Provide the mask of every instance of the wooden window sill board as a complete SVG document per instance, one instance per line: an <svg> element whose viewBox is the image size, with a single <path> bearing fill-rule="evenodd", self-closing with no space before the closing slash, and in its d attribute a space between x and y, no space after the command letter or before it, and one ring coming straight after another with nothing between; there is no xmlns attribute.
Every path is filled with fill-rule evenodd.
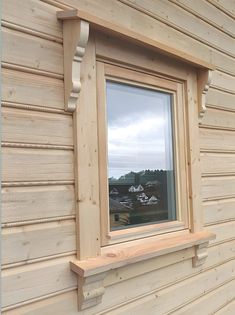
<svg viewBox="0 0 235 315"><path fill-rule="evenodd" d="M135 263L174 252L191 247L201 245L207 243L211 240L215 238L214 234L207 231L202 231L195 233L190 233L163 239L158 240L154 237L144 239L146 240L145 244L140 245L140 244L124 247L122 243L113 247L107 247L100 256L99 256L85 260L78 261L78 260L71 262L71 269L81 277L86 277L105 272L131 264Z"/></svg>

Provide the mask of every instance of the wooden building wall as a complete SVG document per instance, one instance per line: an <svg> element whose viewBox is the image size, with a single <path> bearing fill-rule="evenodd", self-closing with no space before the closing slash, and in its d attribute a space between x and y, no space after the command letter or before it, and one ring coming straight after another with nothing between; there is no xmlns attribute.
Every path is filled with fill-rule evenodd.
<svg viewBox="0 0 235 315"><path fill-rule="evenodd" d="M135 271L144 266L127 267L110 274L102 304L95 308L79 313L86 315L92 314L119 315L165 314L184 315L202 314L231 315L235 313L235 128L235 41L234 0L153 0L10 0L3 0L3 67L2 71L3 175L2 215L3 231L3 315L65 315L77 315L76 292L76 276L69 270L69 262L75 255L75 219L73 141L73 124L71 114L64 112L62 25L56 18L56 10L76 7L139 32L216 65L212 85L208 93L207 104L208 109L200 127L202 178L202 192L205 226L218 236L209 246L209 256L203 267L192 268L191 259L187 259L187 250L169 255L170 265L156 270L149 264L145 264L146 272L136 278ZM182 261L175 263L176 255L182 255ZM122 276L122 282L116 282Z"/></svg>

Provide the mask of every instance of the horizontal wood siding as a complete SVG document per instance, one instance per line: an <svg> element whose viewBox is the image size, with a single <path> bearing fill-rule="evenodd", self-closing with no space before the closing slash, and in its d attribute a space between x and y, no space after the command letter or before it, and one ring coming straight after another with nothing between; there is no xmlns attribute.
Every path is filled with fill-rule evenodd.
<svg viewBox="0 0 235 315"><path fill-rule="evenodd" d="M2 196L3 254L3 315L80 315L126 315L130 314L141 315L190 315L204 314L231 315L235 314L235 232L235 59L235 41L234 0L168 0L21 0L4 0L2 19L3 30L2 73L2 93L3 189ZM201 167L202 171L202 197L205 227L218 236L210 245L207 262L201 267L192 268L192 250L184 250L166 257L170 263L166 266L164 257L111 271L105 281L106 290L102 304L82 312L77 312L77 280L68 263L75 258L75 202L74 185L73 116L64 111L62 23L56 19L56 11L66 8L78 8L158 41L215 65L217 69L213 72L212 85L207 95L207 110L200 124ZM145 63L154 67L155 54ZM107 48L112 55L111 38L107 43ZM133 53L133 64L138 60ZM126 59L124 49L121 58Z"/></svg>

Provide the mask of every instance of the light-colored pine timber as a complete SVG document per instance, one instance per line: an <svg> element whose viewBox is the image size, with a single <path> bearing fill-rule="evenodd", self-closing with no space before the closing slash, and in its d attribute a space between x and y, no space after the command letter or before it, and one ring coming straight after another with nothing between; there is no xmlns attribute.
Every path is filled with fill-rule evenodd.
<svg viewBox="0 0 235 315"><path fill-rule="evenodd" d="M212 233L215 233L216 235L216 239L212 240L210 243L210 245L215 245L215 244L231 240L234 240L234 237L235 221L233 220L229 222L226 222L210 226L209 225L206 229Z"/></svg>
<svg viewBox="0 0 235 315"><path fill-rule="evenodd" d="M208 2L204 1L200 1L182 0L170 0L170 1L175 3L175 4L179 5L184 9L188 11L197 16L199 20L202 19L208 23L221 30L221 31L233 36L235 35L235 21L225 14L224 14L215 7Z"/></svg>
<svg viewBox="0 0 235 315"><path fill-rule="evenodd" d="M77 283L76 278L70 270L68 262L74 256L67 256L69 257L58 258L53 260L49 260L45 262L39 262L34 264L11 268L2 272L2 286L3 290L2 303L3 301L2 307L5 307L31 300L29 299L37 298L63 290L76 288Z"/></svg>
<svg viewBox="0 0 235 315"><path fill-rule="evenodd" d="M13 187L2 188L2 223L6 223L27 221L45 219L49 219L64 216L70 216L75 214L74 186L70 185L62 185L56 186Z"/></svg>
<svg viewBox="0 0 235 315"><path fill-rule="evenodd" d="M235 261L231 261L214 269L205 272L181 282L175 284L171 286L161 290L154 290L147 295L123 306L122 306L115 310L112 310L112 314L117 315L122 315L130 313L137 314L139 315L145 313L149 315L158 314L164 314L175 309L184 304L190 302L193 298L202 296L207 292L220 286L225 283L235 275L233 270ZM103 314L108 315L110 311L108 311ZM198 283L202 284L199 287ZM171 301L169 304L169 300Z"/></svg>
<svg viewBox="0 0 235 315"><path fill-rule="evenodd" d="M2 15L2 19L16 26L22 27L30 31L35 31L42 34L48 35L62 42L62 26L60 21L56 17L56 10L59 10L51 5L46 4L41 1L35 0L22 0L20 6L16 5L17 2L14 0L9 0L3 2L2 8L3 12ZM23 14L24 18L21 18Z"/></svg>
<svg viewBox="0 0 235 315"><path fill-rule="evenodd" d="M5 228L2 232L2 247L3 253L2 260L2 264L7 264L30 260L47 256L74 251L75 251L75 227L74 220L68 220L66 221L54 222L29 225L22 227Z"/></svg>
<svg viewBox="0 0 235 315"><path fill-rule="evenodd" d="M214 290L209 293L202 296L195 300L190 301L186 306L181 308L181 307L177 310L172 313L175 315L187 315L210 314L214 314L215 311L219 309L225 304L229 303L230 301L234 299L235 283L235 279L231 281L230 281L222 286Z"/></svg>
<svg viewBox="0 0 235 315"><path fill-rule="evenodd" d="M229 174L227 175L235 174L235 161L234 154L226 153L201 153L201 162L202 172L203 176L209 175L222 174Z"/></svg>
<svg viewBox="0 0 235 315"><path fill-rule="evenodd" d="M29 111L17 109L9 108L2 108L2 122L3 126L2 133L2 141L6 142L19 143L27 143L38 144L71 146L73 145L73 126L72 117L68 115L55 114L49 113L45 113L34 111Z"/></svg>
<svg viewBox="0 0 235 315"><path fill-rule="evenodd" d="M78 6L76 0L64 0L60 2L68 4L80 10L83 10L110 22L120 25L120 15L121 17L121 26L133 30L141 35L142 34L159 42L170 46L182 52L182 54L186 53L213 64L217 65L217 67L225 70L229 73L234 73L234 63L232 58L216 51L216 50L209 48L198 41L193 39L186 35L150 17L119 2L112 0L107 3L105 0L98 0L100 1L91 0L88 2L84 0L80 1ZM167 36L163 35L167 33Z"/></svg>
<svg viewBox="0 0 235 315"><path fill-rule="evenodd" d="M201 151L213 151L222 152L224 151L235 152L235 135L234 131L221 130L213 129L201 128L200 131L200 145Z"/></svg>
<svg viewBox="0 0 235 315"><path fill-rule="evenodd" d="M66 180L73 180L74 176L73 165L73 152L65 150L32 149L16 148L2 148L2 164L3 168L2 175L2 179L4 182L27 181L35 181Z"/></svg>
<svg viewBox="0 0 235 315"><path fill-rule="evenodd" d="M212 87L211 87L208 92L207 95L207 104L209 104L218 107L222 109L226 109L234 111L235 109L235 95L215 89Z"/></svg>
<svg viewBox="0 0 235 315"><path fill-rule="evenodd" d="M64 100L63 81L38 75L17 71L5 69L2 69L2 101L8 102L12 102L31 105L54 108L59 109L64 109Z"/></svg>
<svg viewBox="0 0 235 315"><path fill-rule="evenodd" d="M178 30L210 46L214 47L219 50L222 50L231 54L234 54L233 41L229 35L225 34L221 35L220 31L219 31L210 25L201 20L199 25L198 18L184 10L174 4L167 1L155 0L154 2L149 0L127 0L123 3L131 3L134 8L152 16L167 24L171 25Z"/></svg>
<svg viewBox="0 0 235 315"><path fill-rule="evenodd" d="M234 314L235 306L235 300L233 300L233 301L223 307L214 314L216 315L232 315Z"/></svg>
<svg viewBox="0 0 235 315"><path fill-rule="evenodd" d="M97 130L96 86L95 49L94 40L91 36L86 48L86 52L81 67L81 82L82 86L79 98L79 102L74 117L74 137L76 152L75 168L76 192L77 203L76 205L77 227L77 246L79 259L84 259L98 255L100 251L100 223L99 219L100 215L99 200L99 186L98 163Z"/></svg>
<svg viewBox="0 0 235 315"><path fill-rule="evenodd" d="M233 176L222 176L218 177L213 177L203 178L202 181L202 198L205 200L209 200L214 199L218 200L224 198L228 198L232 196L234 197L235 195L234 189L235 185L235 177Z"/></svg>
<svg viewBox="0 0 235 315"><path fill-rule="evenodd" d="M204 210L204 220L205 224L213 224L218 223L221 221L234 220L235 218L235 198L230 198L232 199L227 199L214 201L204 202L203 206Z"/></svg>
<svg viewBox="0 0 235 315"><path fill-rule="evenodd" d="M42 39L42 38L20 32L14 30L8 29L4 27L2 30L2 42L3 46L2 53L2 62L7 63L11 65L17 65L35 69L59 74L63 76L63 50L62 45L51 41Z"/></svg>
<svg viewBox="0 0 235 315"><path fill-rule="evenodd" d="M235 131L235 111L233 112L220 110L212 108L207 107L207 110L205 115L201 122L201 126L206 126L214 128L222 129L231 130Z"/></svg>

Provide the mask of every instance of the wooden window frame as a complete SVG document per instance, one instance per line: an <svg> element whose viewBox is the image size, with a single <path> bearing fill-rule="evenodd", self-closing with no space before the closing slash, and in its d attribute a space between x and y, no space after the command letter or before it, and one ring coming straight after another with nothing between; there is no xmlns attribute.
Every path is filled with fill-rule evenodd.
<svg viewBox="0 0 235 315"><path fill-rule="evenodd" d="M57 17L63 21L64 67L65 111L73 112L74 124L75 166L76 218L77 244L77 259L71 262L71 268L78 276L78 306L80 310L99 304L102 300L106 285L123 281L119 276L115 277L117 268L129 268L138 263L138 271L135 276L147 272L144 262L154 260L155 264L151 266L151 270L163 267L181 260L192 258L194 268L206 262L208 242L216 236L203 229L203 222L201 196L201 181L198 119L206 110L205 98L210 84L212 65L169 47L149 38L85 12L77 10L59 11ZM177 82L183 86L187 129L187 162L188 194L189 204L187 228L158 234L155 229L154 234L142 234L143 238L130 239L118 244L107 244L107 240L101 241L100 214L100 190L99 151L104 149L98 141L98 121L100 105L97 109L97 103L106 98L98 93L100 81L96 79L100 62L135 70L173 82ZM156 259L162 260L160 264L156 263ZM113 272L112 276L107 278L108 274ZM167 258L161 259L162 255ZM89 36L89 27L91 31Z"/></svg>
<svg viewBox="0 0 235 315"><path fill-rule="evenodd" d="M165 77L159 76L155 73L149 73L146 71L138 71L130 66L115 65L105 62L97 61L97 95L98 117L99 176L101 221L101 230L102 246L113 244L159 234L167 233L175 231L189 229L189 195L188 190L189 186L187 164L188 157L186 142L187 142L186 111L184 99L184 86L183 82L178 81ZM173 104L173 123L172 125L174 142L175 176L177 219L174 221L170 221L162 223L160 222L114 231L110 231L108 199L107 152L107 130L106 107L105 80L129 84L133 86L149 88L156 91L165 92L171 95Z"/></svg>

